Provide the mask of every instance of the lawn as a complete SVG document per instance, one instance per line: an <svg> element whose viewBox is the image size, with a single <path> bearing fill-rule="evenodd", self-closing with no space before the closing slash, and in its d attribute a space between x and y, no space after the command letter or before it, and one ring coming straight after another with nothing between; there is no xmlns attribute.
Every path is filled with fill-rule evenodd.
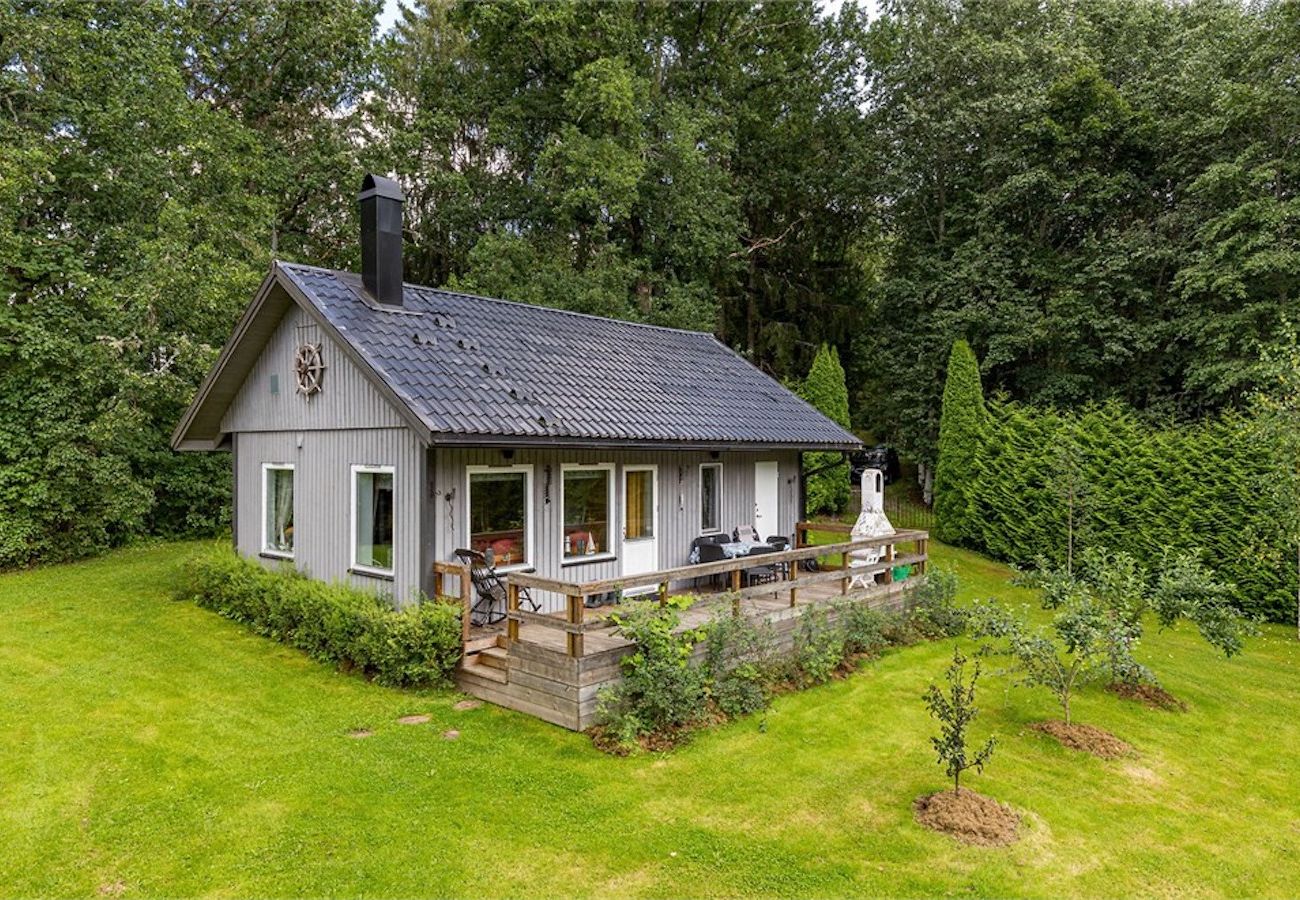
<svg viewBox="0 0 1300 900"><path fill-rule="evenodd" d="M166 545L127 550L96 561L0 576L0 892L7 896L182 895L763 895L1300 895L1300 648L1288 630L1269 627L1240 658L1224 663L1184 628L1149 639L1142 653L1191 709L1184 714L1150 711L1090 688L1077 702L1077 718L1124 736L1140 750L1137 758L1105 762L1067 751L1025 725L1053 713L1049 699L988 678L976 733L1000 735L992 766L971 785L1026 812L1022 841L1007 849L970 849L915 825L910 802L945 783L925 740L933 729L918 697L951 653L950 641L896 651L845 680L778 700L770 713L709 732L671 754L620 759L601 755L583 737L492 706L455 712L456 693L386 690L329 669L198 608L167 599L175 564L192 546ZM1006 584L1007 570L978 557L935 547L935 558L958 567L965 595L1031 599ZM399 725L396 717L429 712L430 725ZM355 727L374 730L368 739L348 736Z"/></svg>

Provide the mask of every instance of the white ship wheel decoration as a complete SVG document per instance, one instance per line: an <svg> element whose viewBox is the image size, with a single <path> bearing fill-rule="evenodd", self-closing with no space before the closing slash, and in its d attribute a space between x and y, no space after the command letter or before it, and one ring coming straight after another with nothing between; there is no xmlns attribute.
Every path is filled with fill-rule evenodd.
<svg viewBox="0 0 1300 900"><path fill-rule="evenodd" d="M294 365L297 384L297 392L309 399L321 390L323 375L326 367L323 362L322 351L322 344L304 343L298 347Z"/></svg>

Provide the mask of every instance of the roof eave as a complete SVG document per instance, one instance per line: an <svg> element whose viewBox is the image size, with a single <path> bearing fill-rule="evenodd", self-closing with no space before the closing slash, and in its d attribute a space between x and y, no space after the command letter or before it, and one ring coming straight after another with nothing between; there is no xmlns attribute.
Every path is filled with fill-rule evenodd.
<svg viewBox="0 0 1300 900"><path fill-rule="evenodd" d="M431 443L436 446L470 446L500 448L533 447L581 449L605 446L612 449L681 450L743 452L759 452L779 450L807 452L827 451L834 452L846 452L861 449L861 442L807 442L718 440L595 438L587 437L434 432Z"/></svg>

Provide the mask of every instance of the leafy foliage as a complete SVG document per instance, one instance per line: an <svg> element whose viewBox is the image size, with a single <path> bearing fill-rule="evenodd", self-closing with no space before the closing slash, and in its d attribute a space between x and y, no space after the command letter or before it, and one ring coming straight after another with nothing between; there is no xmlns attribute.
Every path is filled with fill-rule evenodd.
<svg viewBox="0 0 1300 900"><path fill-rule="evenodd" d="M851 495L848 463L840 461L840 454L832 452L812 452L804 455L804 470L808 474L806 482L806 504L809 515L837 514L844 509ZM835 348L822 345L817 352L807 376L800 388L801 396L825 415L845 428L849 427L848 395L844 371Z"/></svg>
<svg viewBox="0 0 1300 900"><path fill-rule="evenodd" d="M989 648L1011 659L1019 684L1048 689L1061 705L1066 725L1071 723L1071 699L1078 688L1103 677L1116 642L1122 646L1128 635L1111 631L1101 607L1090 599L1078 598L1059 610L1048 629L1032 628L1025 620L992 600L974 605L971 623L972 634L977 637L998 639L1000 643Z"/></svg>
<svg viewBox="0 0 1300 900"><path fill-rule="evenodd" d="M195 557L188 561L176 596L250 626L258 633L297 648L319 660L356 669L386 686L414 686L447 683L462 654L459 604L427 599L404 610L395 610L387 600L372 593L342 584L328 584L305 577L292 568L268 569L227 549Z"/></svg>
<svg viewBox="0 0 1300 900"><path fill-rule="evenodd" d="M977 530L973 497L979 461L983 451L986 416L978 363L966 340L954 341L949 358L943 395L939 439L939 449L934 482L935 537L953 544L968 543Z"/></svg>
<svg viewBox="0 0 1300 900"><path fill-rule="evenodd" d="M1163 568L1170 554L1199 553L1214 559L1234 607L1250 615L1277 620L1289 614L1296 597L1295 542L1277 493L1266 482L1286 479L1278 458L1254 421L1232 413L1191 425L1152 422L1116 402L1069 413L996 400L989 405L988 438L968 487L976 508L969 545L997 558L1025 566L1043 560L1069 568L1088 541L1100 541L1148 570ZM1072 446L1078 482L1087 484L1085 500L1071 507L1068 493L1061 490L1061 446Z"/></svg>
<svg viewBox="0 0 1300 900"><path fill-rule="evenodd" d="M632 601L611 616L620 634L635 644L635 650L621 660L623 679L618 685L602 690L598 708L598 721L622 742L628 743L644 735L669 733L698 721L706 713L706 682L703 671L691 662L692 649L705 635L700 629L679 629L681 608L690 602L690 598L674 597L669 605L661 608L656 601Z"/></svg>
<svg viewBox="0 0 1300 900"><path fill-rule="evenodd" d="M968 682L965 675L966 658L958 647L954 647L953 660L946 672L947 691L934 682L930 684L924 696L924 701L929 712L940 723L940 735L930 739L937 755L937 762L944 767L948 777L953 779L954 792L960 792L960 777L963 772L973 768L981 772L991 757L996 743L996 737L990 737L981 748L972 754L968 748L967 730L979 713L975 705L976 688L980 675L980 664L976 661Z"/></svg>
<svg viewBox="0 0 1300 900"><path fill-rule="evenodd" d="M912 590L911 624L922 636L933 639L958 636L966 630L970 610L957 603L958 578L955 572L946 568L931 568Z"/></svg>

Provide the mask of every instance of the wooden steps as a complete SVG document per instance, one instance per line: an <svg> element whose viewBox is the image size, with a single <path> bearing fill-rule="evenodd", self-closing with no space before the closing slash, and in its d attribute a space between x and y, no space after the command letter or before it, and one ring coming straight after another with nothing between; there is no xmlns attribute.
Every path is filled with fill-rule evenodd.
<svg viewBox="0 0 1300 900"><path fill-rule="evenodd" d="M461 663L457 670L457 680L462 683L466 681L495 685L504 685L508 683L508 675L504 668L498 668L494 666L485 665L472 658Z"/></svg>

